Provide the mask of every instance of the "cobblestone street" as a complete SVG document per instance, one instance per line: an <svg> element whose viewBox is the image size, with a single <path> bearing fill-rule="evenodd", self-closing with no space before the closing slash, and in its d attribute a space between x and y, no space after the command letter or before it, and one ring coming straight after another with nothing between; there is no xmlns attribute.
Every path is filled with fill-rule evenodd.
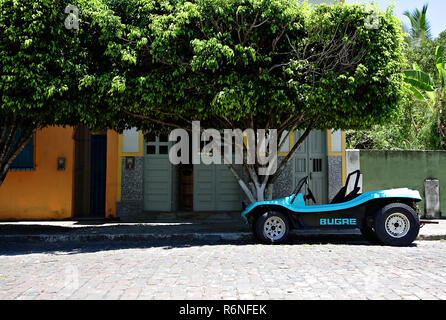
<svg viewBox="0 0 446 320"><path fill-rule="evenodd" d="M28 243L18 244L14 243L2 244L0 251L0 299L221 299L439 299L446 300L446 241L417 241L410 247L396 247L374 246L364 242L298 242L291 244L272 246L247 243L233 243L192 242L188 244L162 242L146 244L116 241L69 244Z"/></svg>

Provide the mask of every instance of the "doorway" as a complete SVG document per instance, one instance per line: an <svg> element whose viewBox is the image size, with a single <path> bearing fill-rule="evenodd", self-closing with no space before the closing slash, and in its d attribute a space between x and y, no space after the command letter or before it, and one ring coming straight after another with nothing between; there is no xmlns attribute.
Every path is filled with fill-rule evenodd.
<svg viewBox="0 0 446 320"><path fill-rule="evenodd" d="M328 171L327 154L327 132L323 131L313 130L300 146L295 156L294 163L294 167L295 177L293 183L294 187L296 185L298 180L306 176L309 176L309 186L315 197L318 205L321 204L326 204L328 201L328 180L327 175ZM303 132L296 132L294 135L294 141L298 141ZM307 205L313 205L313 202L307 200Z"/></svg>
<svg viewBox="0 0 446 320"><path fill-rule="evenodd" d="M105 217L106 190L107 150L107 135L104 133L96 133L92 134L86 127L80 126L76 130L74 136L75 145L73 205L73 216L77 218L94 218Z"/></svg>

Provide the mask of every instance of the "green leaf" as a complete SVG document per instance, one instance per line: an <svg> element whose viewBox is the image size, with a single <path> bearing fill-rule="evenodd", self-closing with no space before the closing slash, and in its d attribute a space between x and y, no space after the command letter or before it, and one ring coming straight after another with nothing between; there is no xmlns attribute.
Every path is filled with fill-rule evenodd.
<svg viewBox="0 0 446 320"><path fill-rule="evenodd" d="M408 70L404 71L404 73L405 77L406 75L405 81L410 84L414 86L418 89L425 91L434 91L435 84L433 80L430 75L422 71L418 70Z"/></svg>
<svg viewBox="0 0 446 320"><path fill-rule="evenodd" d="M434 88L423 82L419 81L415 79L409 78L404 78L404 81L414 87L420 90L427 92L433 92L434 90Z"/></svg>
<svg viewBox="0 0 446 320"><path fill-rule="evenodd" d="M408 86L408 87L413 96L418 100L423 101L427 100L426 99L420 91L415 87L411 85Z"/></svg>
<svg viewBox="0 0 446 320"><path fill-rule="evenodd" d="M436 62L437 68L442 69L444 69L444 63L443 59L444 47L442 46L437 46L436 49L435 54L436 58Z"/></svg>
<svg viewBox="0 0 446 320"><path fill-rule="evenodd" d="M440 78L442 87L446 86L445 85L446 79L446 71L444 67L444 62L443 58L444 48L443 46L437 46L436 49L435 53L436 57L436 66L439 73Z"/></svg>
<svg viewBox="0 0 446 320"><path fill-rule="evenodd" d="M433 105L436 103L436 92L434 91L432 92L425 92L426 94L429 98Z"/></svg>

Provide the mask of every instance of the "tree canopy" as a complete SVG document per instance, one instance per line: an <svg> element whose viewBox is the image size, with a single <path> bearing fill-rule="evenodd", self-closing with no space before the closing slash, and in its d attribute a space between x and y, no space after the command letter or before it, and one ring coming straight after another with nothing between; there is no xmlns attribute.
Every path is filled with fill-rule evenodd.
<svg viewBox="0 0 446 320"><path fill-rule="evenodd" d="M256 127L278 127L291 116L297 118L304 114L306 119L317 118L314 128L364 128L376 123L384 123L401 97L402 37L400 23L389 13L378 12L379 28L370 30L366 25L371 9L360 5L321 5L313 9L295 0L267 1L251 0L219 1L203 0L192 3L185 1L111 1L109 5L124 25L122 38L108 43L107 53L119 62L109 74L115 74L111 88L109 81L101 91L108 93L109 104L119 106L123 112L149 116L154 120L180 124L182 119L212 120L214 125L229 120L233 126L250 127L253 120ZM99 81L93 73L82 82L86 87ZM305 128L308 122L300 121L299 128Z"/></svg>
<svg viewBox="0 0 446 320"><path fill-rule="evenodd" d="M417 8L411 12L407 10L403 14L410 19L410 28L409 32L411 44L415 46L419 46L423 45L423 42L432 38L430 22L427 18L427 14L428 4L424 4L421 10Z"/></svg>
<svg viewBox="0 0 446 320"><path fill-rule="evenodd" d="M4 180L10 166L37 129L52 125L68 125L75 126L82 123L92 128L100 127L105 128L113 126L109 113L97 103L93 108L91 102L96 103L101 94L79 89L83 79L90 74L104 75L106 70L113 70L113 64L104 53L107 47L103 44L107 36L115 38L115 23L117 19L102 1L79 1L75 3L82 9L83 28L78 30L67 29L64 24L68 16L64 10L70 3L64 0L40 0L36 1L18 0L0 0L0 185Z"/></svg>
<svg viewBox="0 0 446 320"><path fill-rule="evenodd" d="M58 125L73 124L75 112L70 104L74 100L72 87L77 86L78 73L82 70L78 54L74 49L78 46L77 39L66 32L63 27L63 1L18 1L0 0L0 7L0 180L0 184L3 182L9 167L15 158L31 138L37 128L49 125Z"/></svg>
<svg viewBox="0 0 446 320"><path fill-rule="evenodd" d="M124 1L114 1L113 8L125 25L125 40L108 45L120 49L112 52L114 59L120 59L119 84L110 101L109 105L120 106L122 112L141 120L156 130L167 127L189 127L192 120L199 120L206 126L216 128L276 128L280 137L287 138L286 132L301 130L305 132L279 167L276 173L270 177L259 177L258 166L244 166L249 183L255 187L258 199L263 197L262 193L274 182L311 129L348 128L367 128L374 124L388 121L401 99L403 58L401 24L389 11L385 13L363 5L323 5L312 8L295 0L274 1L248 0L223 1L201 0L193 3L184 1ZM370 18L376 19L377 27L370 27Z"/></svg>

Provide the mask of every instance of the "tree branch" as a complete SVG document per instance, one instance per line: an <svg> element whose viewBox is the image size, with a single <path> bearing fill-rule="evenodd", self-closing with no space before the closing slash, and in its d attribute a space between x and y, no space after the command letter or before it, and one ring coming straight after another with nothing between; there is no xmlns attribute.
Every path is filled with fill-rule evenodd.
<svg viewBox="0 0 446 320"><path fill-rule="evenodd" d="M145 120L149 120L154 122L160 124L171 127L183 129L189 131L191 131L191 129L187 127L185 127L172 123L163 121L146 115L142 115L131 112L127 110L121 110L125 113L133 117Z"/></svg>
<svg viewBox="0 0 446 320"><path fill-rule="evenodd" d="M288 154L282 161L275 173L269 179L269 184L271 184L275 182L284 169L286 165L294 156L301 144L307 137L310 133L311 131L314 127L316 120L312 120L309 125L297 142L296 142L291 150ZM276 157L275 156L276 162L278 157Z"/></svg>

